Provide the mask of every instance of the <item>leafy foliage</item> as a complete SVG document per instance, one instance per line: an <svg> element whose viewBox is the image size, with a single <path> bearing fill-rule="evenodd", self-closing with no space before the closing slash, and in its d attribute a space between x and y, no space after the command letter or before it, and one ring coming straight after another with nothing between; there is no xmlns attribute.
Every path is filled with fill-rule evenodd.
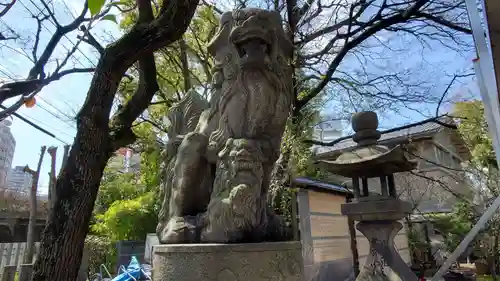
<svg viewBox="0 0 500 281"><path fill-rule="evenodd" d="M297 115L289 118L286 126L281 145L281 154L276 169L271 182L270 191L272 197L269 203L276 213L282 216L287 222L291 222L291 200L293 195L296 190L291 189L289 180L294 177L303 176L318 178L322 176L322 172L312 165L311 159L312 155L311 145L306 143L305 140L311 139L313 134L314 126L319 120L319 114L321 95L302 109ZM301 85L299 95L306 92L307 84L305 83Z"/></svg>
<svg viewBox="0 0 500 281"><path fill-rule="evenodd" d="M472 156L468 164L468 169L476 187L478 198L483 200L474 205L470 202L461 201L455 207L453 213L445 215L435 216L436 226L445 236L446 247L450 250L454 250L463 238L470 230L477 221L480 216L493 203L490 199L500 195L500 186L498 180L498 166L488 128L484 115L484 105L482 101L478 100L462 102L456 103L454 109L454 115L458 117L459 121L458 129L466 145L470 151ZM498 240L500 236L500 216L495 214L475 239L473 246L476 254L483 260L498 264L498 259L499 245Z"/></svg>
<svg viewBox="0 0 500 281"><path fill-rule="evenodd" d="M93 16L99 13L104 5L105 1L106 0L90 0L88 1L88 5L91 15Z"/></svg>
<svg viewBox="0 0 500 281"><path fill-rule="evenodd" d="M496 167L497 165L492 143L488 130L487 122L484 117L484 106L481 100L473 100L475 101L459 102L455 104L454 113L456 116L460 117L459 127L459 131L472 154L474 163L475 162L483 167L488 167L492 165Z"/></svg>
<svg viewBox="0 0 500 281"><path fill-rule="evenodd" d="M421 261L425 260L424 256L429 250L429 244L425 241L425 237L422 237L422 233L420 231L413 229L409 229L407 233L408 242L408 246L411 252L416 259L416 261Z"/></svg>
<svg viewBox="0 0 500 281"><path fill-rule="evenodd" d="M476 221L476 216L472 205L468 202L464 201L460 201L455 205L452 213L446 214L437 214L431 216L434 222L434 226L441 232L444 237L445 241L445 245L448 250L451 251L455 250L456 248L463 239L467 233L471 230Z"/></svg>
<svg viewBox="0 0 500 281"><path fill-rule="evenodd" d="M96 215L97 223L92 226L92 230L99 235L109 237L112 241L129 240L143 240L146 234L155 231L157 218L157 213L154 212L155 198L154 192L149 192L134 199L115 201L105 213Z"/></svg>
<svg viewBox="0 0 500 281"><path fill-rule="evenodd" d="M99 270L101 265L105 265L108 270L115 268L117 256L116 248L115 243L106 237L90 235L87 235L85 242L85 246L88 251L89 255L89 267L88 271L92 273L96 273L100 271Z"/></svg>
<svg viewBox="0 0 500 281"><path fill-rule="evenodd" d="M108 209L115 201L132 199L137 197L147 191L146 187L141 183L137 176L133 173L122 173L115 167L108 167L105 172L101 181L101 185L95 205L95 212L101 213Z"/></svg>

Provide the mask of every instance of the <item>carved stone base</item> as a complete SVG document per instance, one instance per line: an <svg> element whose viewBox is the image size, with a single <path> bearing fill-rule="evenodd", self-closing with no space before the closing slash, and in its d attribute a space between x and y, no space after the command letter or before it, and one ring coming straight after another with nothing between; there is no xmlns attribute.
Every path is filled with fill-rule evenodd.
<svg viewBox="0 0 500 281"><path fill-rule="evenodd" d="M370 244L370 252L365 263L362 268L360 273L355 281L417 281L418 279L401 257L394 247L394 239L397 233L401 230L402 226L399 222L391 221L375 221L371 222L365 221L358 223L356 228L367 238Z"/></svg>
<svg viewBox="0 0 500 281"><path fill-rule="evenodd" d="M272 281L303 281L303 264L301 246L300 242L272 242L270 243L230 244L194 244L158 245L153 247L153 281Z"/></svg>

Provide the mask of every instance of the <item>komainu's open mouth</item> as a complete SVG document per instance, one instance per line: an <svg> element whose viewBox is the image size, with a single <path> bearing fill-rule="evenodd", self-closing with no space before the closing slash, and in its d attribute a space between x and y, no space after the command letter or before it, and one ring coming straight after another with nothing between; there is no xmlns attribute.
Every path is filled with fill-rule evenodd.
<svg viewBox="0 0 500 281"><path fill-rule="evenodd" d="M271 46L267 41L259 37L247 37L242 40L238 40L235 44L237 50L240 58L247 58L252 55L262 56L263 55L270 55Z"/></svg>

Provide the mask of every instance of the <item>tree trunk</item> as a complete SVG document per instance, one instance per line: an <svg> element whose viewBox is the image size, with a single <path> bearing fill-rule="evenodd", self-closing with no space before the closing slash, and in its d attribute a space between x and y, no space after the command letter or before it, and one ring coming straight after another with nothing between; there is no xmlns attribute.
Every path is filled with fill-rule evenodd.
<svg viewBox="0 0 500 281"><path fill-rule="evenodd" d="M42 145L36 172L28 168L28 166L25 167L25 173L28 169L28 172L32 175L32 184L30 192L30 210L28 228L27 239L27 243L26 250L24 258L24 263L32 263L33 257L35 238L34 236L36 228L37 203L37 190L41 166L46 149L46 147Z"/></svg>
<svg viewBox="0 0 500 281"><path fill-rule="evenodd" d="M64 148L63 156L62 161L61 167L59 173L60 173L62 169L65 165L67 161L68 155L69 155L70 145L65 145Z"/></svg>
<svg viewBox="0 0 500 281"><path fill-rule="evenodd" d="M181 63L183 76L185 93L187 93L191 87L191 77L190 73L188 60L187 55L187 45L184 39L185 38L183 38L179 40L180 54Z"/></svg>
<svg viewBox="0 0 500 281"><path fill-rule="evenodd" d="M103 100L105 93L114 93L118 83L106 78L112 75L99 69L95 73L92 85L89 91L88 98L77 119L77 126L78 130L68 159L56 183L56 201L50 214L45 228L39 256L35 263L33 280L48 281L76 280L81 261L85 239L94 203L99 186L101 177L109 156L108 126L107 122L112 99Z"/></svg>
<svg viewBox="0 0 500 281"><path fill-rule="evenodd" d="M55 191L56 173L55 175L56 163L57 147L49 147L48 152L51 157L51 169L49 173L48 172L49 178L49 188L48 192L49 210L52 210L56 200Z"/></svg>
<svg viewBox="0 0 500 281"><path fill-rule="evenodd" d="M128 104L110 121L109 116L118 85L126 70L140 59L140 70L143 57L153 58L151 53L179 39L188 27L199 1L195 0L170 0L164 1L158 17L151 23L138 23L119 40L105 49L96 68L85 102L77 116L77 133L68 158L56 182L56 200L53 210L50 214L45 228L40 251L40 258L35 261L33 281L69 281L76 280L81 262L84 243L103 171L111 154L118 148L134 140L130 127L132 123L149 104L154 92L143 97L135 94L132 98L135 104ZM137 0L139 7L146 4L151 6L151 1ZM149 85L139 85L140 89Z"/></svg>
<svg viewBox="0 0 500 281"><path fill-rule="evenodd" d="M499 236L497 235L495 235L493 239L493 248L491 260L491 269L492 281L497 281L497 263L499 254L498 253L499 248L498 245L499 241Z"/></svg>

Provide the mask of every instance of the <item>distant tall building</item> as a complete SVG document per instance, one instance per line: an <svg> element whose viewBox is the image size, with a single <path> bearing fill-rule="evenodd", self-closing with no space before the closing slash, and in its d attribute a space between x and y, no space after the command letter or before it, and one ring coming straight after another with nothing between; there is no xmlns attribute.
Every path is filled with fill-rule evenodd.
<svg viewBox="0 0 500 281"><path fill-rule="evenodd" d="M342 124L340 120L334 120L330 121L324 121L320 123L314 127L313 138L315 140L325 142L329 142L334 140L342 136ZM314 153L319 153L325 147L313 145L312 149Z"/></svg>
<svg viewBox="0 0 500 281"><path fill-rule="evenodd" d="M139 153L134 153L132 149L128 148L120 148L117 152L116 154L117 158L115 161L120 161L123 163L119 166L122 166L122 171L125 172L132 172L136 173L139 172L140 168L141 156ZM117 165L118 163L114 164Z"/></svg>
<svg viewBox="0 0 500 281"><path fill-rule="evenodd" d="M15 149L16 143L9 126L13 123L9 120L6 119L0 122L0 189L7 189L8 187L6 182L7 176L10 171Z"/></svg>
<svg viewBox="0 0 500 281"><path fill-rule="evenodd" d="M16 191L22 193L29 193L29 190L31 186L32 180L32 175L24 172L24 167L22 166L15 166L10 172L7 177L7 186L9 190Z"/></svg>

